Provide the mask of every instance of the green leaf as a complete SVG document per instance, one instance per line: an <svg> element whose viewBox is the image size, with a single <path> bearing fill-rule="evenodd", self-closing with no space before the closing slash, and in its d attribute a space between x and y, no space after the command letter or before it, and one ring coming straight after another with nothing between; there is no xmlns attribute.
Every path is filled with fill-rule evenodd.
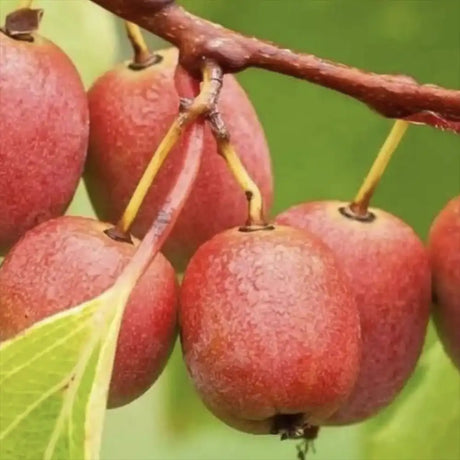
<svg viewBox="0 0 460 460"><path fill-rule="evenodd" d="M460 445L458 441L458 429L460 425L460 377L458 372L445 354L440 343L436 342L424 356L421 363L423 375L414 390L399 405L392 418L382 425L373 426L370 431L367 459L372 460L402 459L407 460L455 460L460 458Z"/></svg>
<svg viewBox="0 0 460 460"><path fill-rule="evenodd" d="M0 459L5 460L9 459L98 458L101 435L106 406L106 401L118 333L124 308L135 280L125 278L101 295L74 308L41 321L11 340L0 344L0 397L2 409L0 413Z"/></svg>

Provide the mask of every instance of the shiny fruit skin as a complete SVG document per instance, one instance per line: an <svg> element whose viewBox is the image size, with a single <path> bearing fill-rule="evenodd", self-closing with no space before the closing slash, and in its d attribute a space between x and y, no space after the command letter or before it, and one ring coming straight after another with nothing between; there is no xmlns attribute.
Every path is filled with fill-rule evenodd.
<svg viewBox="0 0 460 460"><path fill-rule="evenodd" d="M275 230L248 232L232 229L217 235L200 247L191 260L185 273L180 295L179 320L182 346L187 367L200 396L211 411L229 425L246 432L261 434L274 433L276 420L281 414L301 415L302 422L316 423L333 413L349 394L357 377L361 347L359 317L356 305L347 281L331 253L320 241L303 231L277 225Z"/></svg>
<svg viewBox="0 0 460 460"><path fill-rule="evenodd" d="M276 220L281 224L294 226L312 232L331 248L349 277L355 293L360 314L363 345L363 353L360 373L354 391L345 405L328 420L328 424L348 424L358 422L373 415L393 400L402 388L414 369L423 347L429 315L430 293L430 270L426 250L412 228L396 217L379 209L369 209L375 216L375 221L363 222L342 215L339 209L348 205L346 203L331 201L307 203L295 206L282 213Z"/></svg>
<svg viewBox="0 0 460 460"><path fill-rule="evenodd" d="M89 118L86 94L77 71L67 56L55 44L35 34L33 42L15 40L0 32L0 52L1 60L0 83L0 123L1 127L0 148L0 254L5 252L29 229L42 222L64 213L73 196L84 167L89 133Z"/></svg>
<svg viewBox="0 0 460 460"><path fill-rule="evenodd" d="M123 64L108 72L95 82L88 94L91 120L90 142L87 170L85 176L92 203L99 217L103 220L114 222L120 217L136 185L153 153L177 114L179 102L173 79L177 60L177 52L174 48L158 52L164 58L161 62L143 70L135 71ZM177 268L182 270L197 247L222 230L238 225L246 220L247 203L245 198L223 160L219 155L210 128L206 127L201 168L192 192L164 248L164 252ZM256 114L246 95L233 76L226 75L219 105L237 151L252 177L261 189L268 209L272 200L272 179L270 157L263 131ZM132 228L133 235L142 238L161 206L164 191L180 170L181 146L173 150L151 189Z"/></svg>
<svg viewBox="0 0 460 460"><path fill-rule="evenodd" d="M44 223L28 232L9 253L0 269L0 340L8 339L45 317L79 304L94 297L113 284L117 276L133 255L136 246L126 243L116 242L103 233L110 225L86 218L64 216ZM116 353L108 403L108 407L117 407L128 403L137 398L151 386L165 366L176 337L177 291L174 270L167 260L160 253L153 261L132 292L123 318Z"/></svg>
<svg viewBox="0 0 460 460"><path fill-rule="evenodd" d="M428 245L433 277L433 290L437 301L433 311L435 323L440 337L446 351L460 371L460 195L449 201L433 222L430 232Z"/></svg>

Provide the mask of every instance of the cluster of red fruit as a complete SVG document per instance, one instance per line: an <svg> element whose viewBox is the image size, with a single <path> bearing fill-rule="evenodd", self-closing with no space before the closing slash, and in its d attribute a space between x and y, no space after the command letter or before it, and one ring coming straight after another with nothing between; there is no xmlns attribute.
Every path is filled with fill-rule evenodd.
<svg viewBox="0 0 460 460"><path fill-rule="evenodd" d="M195 186L163 251L155 258L132 292L119 336L108 404L112 408L128 403L146 391L162 371L175 340L178 323L185 360L197 390L210 410L229 425L253 433L279 433L287 437L304 437L311 425L349 424L366 419L393 400L412 373L421 352L429 318L432 274L436 296L436 323L448 353L460 369L460 197L453 199L434 222L428 252L411 227L396 217L376 208L357 214L348 203L328 201L300 204L280 214L270 226L246 227L247 201L220 156L210 128L206 128L203 146L203 159ZM103 221L114 222L121 216L154 150L177 114L180 100L174 84L177 50L159 51L147 66L121 64L101 77L86 95L76 69L60 48L34 33L16 34L4 29L0 34L1 71L0 76L2 136L0 142L0 250L8 253L0 269L0 340L8 339L45 317L94 297L112 284L135 251L139 240L117 241L105 232L113 225L82 217L63 216L85 167L86 182L95 211ZM226 76L218 104L244 165L261 190L268 210L272 196L272 178L269 153L263 132L247 96L232 76ZM185 144L178 143L155 180L131 229L134 236L142 239L161 206L165 188L178 175ZM179 271L186 267L181 288L177 286L174 267Z"/></svg>

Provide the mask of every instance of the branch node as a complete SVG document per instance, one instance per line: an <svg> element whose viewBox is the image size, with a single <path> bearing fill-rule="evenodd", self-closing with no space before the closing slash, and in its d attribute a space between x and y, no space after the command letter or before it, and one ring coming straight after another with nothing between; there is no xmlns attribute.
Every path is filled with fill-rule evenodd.
<svg viewBox="0 0 460 460"><path fill-rule="evenodd" d="M194 99L186 98L181 97L179 103L179 112L182 113L186 112L191 109L189 108L192 106L193 100Z"/></svg>
<svg viewBox="0 0 460 460"><path fill-rule="evenodd" d="M219 111L215 108L208 113L207 117L209 124L214 136L218 141L223 142L230 142L230 135L223 119Z"/></svg>

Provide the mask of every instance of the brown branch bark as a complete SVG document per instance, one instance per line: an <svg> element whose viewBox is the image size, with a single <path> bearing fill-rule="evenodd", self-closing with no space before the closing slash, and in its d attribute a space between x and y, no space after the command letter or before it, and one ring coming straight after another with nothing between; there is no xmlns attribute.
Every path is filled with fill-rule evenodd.
<svg viewBox="0 0 460 460"><path fill-rule="evenodd" d="M299 53L279 47L275 44L246 36L190 14L171 0L91 0L117 15L133 22L163 38L179 48L181 64L190 71L198 73L203 59L208 58L214 60L226 72L238 72L249 67L257 67L303 79L340 92L361 101L382 115L391 118L402 118L460 132L460 91L427 84L420 84L409 76L376 74L322 59L310 54Z"/></svg>

